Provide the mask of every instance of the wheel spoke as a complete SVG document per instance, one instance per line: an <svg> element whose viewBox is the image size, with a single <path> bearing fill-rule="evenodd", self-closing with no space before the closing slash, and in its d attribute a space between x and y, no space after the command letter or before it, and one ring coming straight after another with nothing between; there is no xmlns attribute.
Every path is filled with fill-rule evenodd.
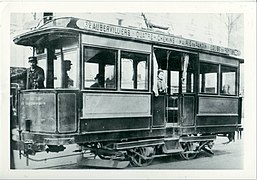
<svg viewBox="0 0 257 180"><path fill-rule="evenodd" d="M188 143L182 143L181 145L184 151L180 153L180 155L183 159L188 160L193 159L197 156L197 152L193 153L189 153L188 151L194 151L193 147L193 143L192 143L186 142Z"/></svg>
<svg viewBox="0 0 257 180"><path fill-rule="evenodd" d="M139 147L141 148L137 148L131 151L132 153L131 157L131 161L132 165L140 167L144 166L148 166L153 160L153 158L149 159L144 159L147 158L152 157L155 153L155 148L153 147ZM148 152L147 154L147 149L145 148L153 148L152 150L153 152L149 154ZM149 149L148 150L149 152Z"/></svg>

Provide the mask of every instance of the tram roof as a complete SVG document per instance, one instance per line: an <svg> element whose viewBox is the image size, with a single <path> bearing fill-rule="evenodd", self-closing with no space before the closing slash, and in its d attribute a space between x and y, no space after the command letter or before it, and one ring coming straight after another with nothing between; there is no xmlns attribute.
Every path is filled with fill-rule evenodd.
<svg viewBox="0 0 257 180"><path fill-rule="evenodd" d="M217 54L227 55L235 58L239 58L240 54L239 50L210 44L177 36L162 32L157 32L150 30L121 26L109 24L88 20L71 17L62 17L60 18L56 18L40 26L35 29L30 31L14 37L14 43L20 45L37 47L41 44L55 40L62 37L68 38L72 38L77 37L79 33L98 34L96 35L110 36L114 38L131 39L129 40L140 41L160 45L173 46L201 51L206 51L211 52ZM241 62L243 61L241 58Z"/></svg>

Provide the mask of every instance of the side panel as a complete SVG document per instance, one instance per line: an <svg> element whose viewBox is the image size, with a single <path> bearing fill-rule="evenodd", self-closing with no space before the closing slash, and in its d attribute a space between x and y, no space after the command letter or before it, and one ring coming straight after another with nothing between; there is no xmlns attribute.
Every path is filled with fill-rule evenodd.
<svg viewBox="0 0 257 180"><path fill-rule="evenodd" d="M165 117L166 119L165 112L166 105L165 102L165 97L164 95L160 95L157 97L153 96L153 125L154 127L163 126L165 125L165 120L166 122Z"/></svg>
<svg viewBox="0 0 257 180"><path fill-rule="evenodd" d="M209 97L199 97L199 114L236 114L237 116L238 112L238 99L232 98L227 98Z"/></svg>
<svg viewBox="0 0 257 180"><path fill-rule="evenodd" d="M238 114L238 99L234 98L224 97L199 97L199 108L197 116L196 125L199 126L210 126L231 125L236 125L238 122L239 115Z"/></svg>
<svg viewBox="0 0 257 180"><path fill-rule="evenodd" d="M101 118L124 117L135 117L150 116L151 114L151 110L150 106L151 96L150 94L118 94L90 93L84 93L83 96L83 118L89 119L90 118Z"/></svg>
<svg viewBox="0 0 257 180"><path fill-rule="evenodd" d="M30 92L28 93L25 92L20 94L20 118L21 128L24 130L29 126L30 131L45 132L55 132L56 130L56 97L55 93Z"/></svg>
<svg viewBox="0 0 257 180"><path fill-rule="evenodd" d="M119 131L136 130L140 130L144 129L146 130L150 128L150 118L145 117L139 118L141 117L137 117L133 118L117 118L97 119L81 119L80 122L81 133L99 132L110 132Z"/></svg>
<svg viewBox="0 0 257 180"><path fill-rule="evenodd" d="M61 132L72 132L76 131L77 114L76 101L76 94L74 93L62 93L58 94L58 131Z"/></svg>
<svg viewBox="0 0 257 180"><path fill-rule="evenodd" d="M183 101L183 112L182 121L182 125L188 126L190 125L194 125L194 120L195 118L194 113L194 109L195 97L193 96L184 96Z"/></svg>
<svg viewBox="0 0 257 180"><path fill-rule="evenodd" d="M236 125L237 123L237 121L238 117L236 116L198 116L197 119L197 125L205 126L205 125L209 126L210 125Z"/></svg>

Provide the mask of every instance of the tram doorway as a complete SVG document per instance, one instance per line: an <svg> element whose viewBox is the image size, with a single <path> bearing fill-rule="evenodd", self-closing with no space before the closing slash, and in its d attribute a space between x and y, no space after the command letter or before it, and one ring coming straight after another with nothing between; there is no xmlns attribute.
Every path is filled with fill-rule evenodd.
<svg viewBox="0 0 257 180"><path fill-rule="evenodd" d="M154 57L157 62L158 66L158 71L164 71L164 76L163 80L166 84L166 88L165 93L161 93L155 98L159 103L163 104L163 122L166 127L181 126L193 126L195 123L196 91L196 81L197 69L196 67L197 55L190 52L179 51L172 49L154 48Z"/></svg>

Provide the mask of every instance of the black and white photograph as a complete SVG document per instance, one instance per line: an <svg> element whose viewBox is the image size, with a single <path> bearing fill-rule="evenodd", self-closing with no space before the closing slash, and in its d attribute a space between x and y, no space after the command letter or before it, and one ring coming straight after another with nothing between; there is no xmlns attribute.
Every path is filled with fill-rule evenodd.
<svg viewBox="0 0 257 180"><path fill-rule="evenodd" d="M1 122L1 152L2 158L0 178L42 178L127 179L138 179L233 178L256 178L256 110L256 85L256 10L248 3L211 2L207 3L194 2L182 3L154 2L150 3L129 2L75 3L64 2L58 9L55 3L32 3L20 2L7 4L1 12L8 17L1 20L1 50L3 66L1 70Z"/></svg>

